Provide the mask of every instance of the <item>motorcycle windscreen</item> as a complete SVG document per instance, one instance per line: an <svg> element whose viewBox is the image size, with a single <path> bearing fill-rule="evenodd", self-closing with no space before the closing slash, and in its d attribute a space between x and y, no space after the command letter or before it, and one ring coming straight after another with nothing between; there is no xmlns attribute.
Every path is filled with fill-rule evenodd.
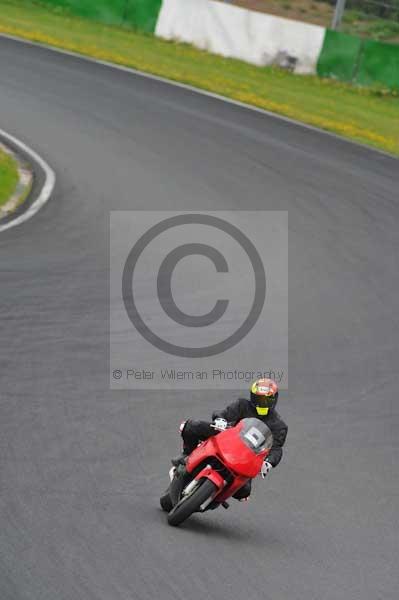
<svg viewBox="0 0 399 600"><path fill-rule="evenodd" d="M257 454L259 454L272 447L273 441L273 436L268 426L260 420L256 418L246 418L241 421L242 425L240 436L242 440L251 450Z"/></svg>
<svg viewBox="0 0 399 600"><path fill-rule="evenodd" d="M219 434L212 439L218 450L219 455L226 466L238 474L245 477L252 478L258 474L265 455L265 451L272 446L272 435L269 428L261 421L255 418L247 418L242 420L234 427Z"/></svg>

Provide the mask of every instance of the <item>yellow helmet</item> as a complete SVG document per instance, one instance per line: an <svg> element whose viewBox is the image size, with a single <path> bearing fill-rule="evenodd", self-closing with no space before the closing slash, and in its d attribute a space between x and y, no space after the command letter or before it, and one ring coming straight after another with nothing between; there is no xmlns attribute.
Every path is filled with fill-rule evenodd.
<svg viewBox="0 0 399 600"><path fill-rule="evenodd" d="M251 403L256 410L259 416L266 416L276 405L279 392L277 383L271 379L259 379L254 382L251 387Z"/></svg>

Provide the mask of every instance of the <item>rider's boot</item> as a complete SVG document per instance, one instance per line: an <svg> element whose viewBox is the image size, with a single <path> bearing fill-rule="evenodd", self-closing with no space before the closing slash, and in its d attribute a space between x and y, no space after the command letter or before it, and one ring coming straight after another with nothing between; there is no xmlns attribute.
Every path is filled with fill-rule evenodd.
<svg viewBox="0 0 399 600"><path fill-rule="evenodd" d="M247 502L249 499L251 492L251 481L249 481L237 491L232 497L241 502Z"/></svg>

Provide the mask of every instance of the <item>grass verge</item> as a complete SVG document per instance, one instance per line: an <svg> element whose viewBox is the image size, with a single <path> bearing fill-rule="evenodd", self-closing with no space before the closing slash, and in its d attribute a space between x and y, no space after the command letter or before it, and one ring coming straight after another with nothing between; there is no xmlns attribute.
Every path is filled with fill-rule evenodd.
<svg viewBox="0 0 399 600"><path fill-rule="evenodd" d="M11 156L0 149L0 207L7 203L15 191L19 179L18 176L18 166L16 161Z"/></svg>
<svg viewBox="0 0 399 600"><path fill-rule="evenodd" d="M0 0L0 31L134 68L188 84L304 122L371 146L399 155L399 97L386 91L361 88L312 76L300 76L279 69L255 67L241 61L224 58L200 51L188 45L168 42L120 27L108 26L72 16L65 12L54 12L33 2L25 1L21 4L16 0Z"/></svg>

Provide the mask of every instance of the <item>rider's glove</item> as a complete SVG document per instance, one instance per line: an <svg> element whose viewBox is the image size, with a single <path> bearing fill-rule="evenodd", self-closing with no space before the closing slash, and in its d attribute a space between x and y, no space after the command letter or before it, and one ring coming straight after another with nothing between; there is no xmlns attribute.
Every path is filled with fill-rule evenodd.
<svg viewBox="0 0 399 600"><path fill-rule="evenodd" d="M271 464L267 461L264 461L261 468L261 476L264 480L266 477L272 469L273 468Z"/></svg>
<svg viewBox="0 0 399 600"><path fill-rule="evenodd" d="M212 428L218 431L225 431L228 425L227 421L223 418L216 418L211 425Z"/></svg>

